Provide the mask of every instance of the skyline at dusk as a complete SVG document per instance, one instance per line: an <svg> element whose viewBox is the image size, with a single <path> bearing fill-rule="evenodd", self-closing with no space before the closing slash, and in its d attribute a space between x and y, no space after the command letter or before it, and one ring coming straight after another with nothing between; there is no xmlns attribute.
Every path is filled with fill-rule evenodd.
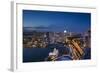
<svg viewBox="0 0 100 73"><path fill-rule="evenodd" d="M23 10L23 35L22 33L23 37L23 63L34 62L39 62L54 61L52 62L59 61L66 61L83 60L90 60L91 58L91 13L74 12L70 12L52 11L47 11L41 10L43 11L37 10Z"/></svg>

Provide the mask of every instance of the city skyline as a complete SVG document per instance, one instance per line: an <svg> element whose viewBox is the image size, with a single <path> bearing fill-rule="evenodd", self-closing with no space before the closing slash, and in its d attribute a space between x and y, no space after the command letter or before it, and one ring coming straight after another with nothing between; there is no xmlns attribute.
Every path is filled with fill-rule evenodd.
<svg viewBox="0 0 100 73"><path fill-rule="evenodd" d="M54 31L61 31L68 30L74 32L72 31L77 32L85 32L89 29L91 28L91 14L89 13L83 13L69 12L62 12L48 11L43 11L29 10L23 10L23 26L26 27L45 27L49 29L47 30Z"/></svg>

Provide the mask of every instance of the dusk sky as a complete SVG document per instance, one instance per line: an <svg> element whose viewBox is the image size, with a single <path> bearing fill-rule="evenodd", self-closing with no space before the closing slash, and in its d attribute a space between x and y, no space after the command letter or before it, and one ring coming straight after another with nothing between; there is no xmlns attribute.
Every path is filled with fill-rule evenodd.
<svg viewBox="0 0 100 73"><path fill-rule="evenodd" d="M74 32L84 32L91 28L91 14L89 13L82 13L68 12L61 12L47 11L42 11L28 10L23 10L23 26L26 27L48 27L52 30L60 30L58 31L68 30Z"/></svg>

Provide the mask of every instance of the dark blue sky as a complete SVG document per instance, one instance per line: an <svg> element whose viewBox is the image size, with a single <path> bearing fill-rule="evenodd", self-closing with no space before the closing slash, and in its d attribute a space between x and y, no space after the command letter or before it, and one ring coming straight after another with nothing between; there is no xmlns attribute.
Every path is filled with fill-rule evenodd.
<svg viewBox="0 0 100 73"><path fill-rule="evenodd" d="M68 30L74 32L84 32L91 28L91 14L89 13L82 13L68 12L61 12L47 11L42 11L28 10L23 10L23 26L26 27L48 27L52 30L59 31Z"/></svg>

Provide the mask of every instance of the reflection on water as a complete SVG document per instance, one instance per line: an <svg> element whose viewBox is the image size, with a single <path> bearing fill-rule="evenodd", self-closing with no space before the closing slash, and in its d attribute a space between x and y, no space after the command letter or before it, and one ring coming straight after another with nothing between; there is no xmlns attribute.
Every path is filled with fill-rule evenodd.
<svg viewBox="0 0 100 73"><path fill-rule="evenodd" d="M23 62L35 62L44 61L46 57L47 57L49 52L53 51L53 49L48 49L50 48L46 49L48 48L37 48L39 49L35 48L24 48L23 51Z"/></svg>

